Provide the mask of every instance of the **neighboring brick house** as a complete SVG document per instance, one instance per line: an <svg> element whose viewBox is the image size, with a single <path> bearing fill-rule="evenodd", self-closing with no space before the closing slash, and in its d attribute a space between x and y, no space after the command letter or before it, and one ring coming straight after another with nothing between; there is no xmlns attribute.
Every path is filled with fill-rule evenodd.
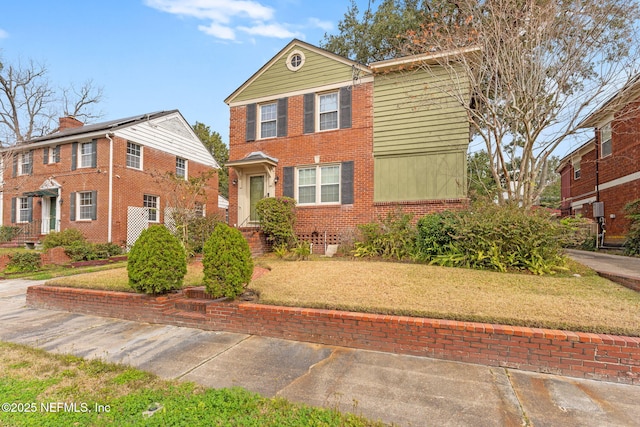
<svg viewBox="0 0 640 427"><path fill-rule="evenodd" d="M199 214L218 214L217 174L211 172L219 166L178 110L148 114L96 124L85 125L72 117L61 118L59 130L50 135L33 139L5 151L4 182L0 202L0 224L7 226L19 226L34 240L53 231L75 228L81 230L89 240L96 242L132 243L143 229L151 223L164 223L169 220L166 213L177 204L175 188L167 174L186 179L204 174L211 175L205 188L206 196L193 204Z"/></svg>
<svg viewBox="0 0 640 427"><path fill-rule="evenodd" d="M598 206L603 207L604 235L604 243L615 245L623 243L629 227L629 220L625 217L624 206L629 202L640 198L640 79L636 79L616 94L580 124L581 128L595 128L595 137L563 158L557 170L561 175L562 216L577 215L594 219L594 203L601 202Z"/></svg>
<svg viewBox="0 0 640 427"><path fill-rule="evenodd" d="M315 243L338 243L345 234L352 233L356 225L373 221L399 208L416 216L463 206L466 202L466 156L469 140L469 126L465 110L456 100L437 89L436 78L441 83L449 79L446 71L435 66L430 74L413 65L432 60L436 55L424 55L363 65L301 41L293 40L224 101L230 106L230 160L229 223L239 227L257 225L255 205L262 197L289 196L297 200L297 232L312 237ZM468 93L468 86L462 78L459 83L464 94Z"/></svg>

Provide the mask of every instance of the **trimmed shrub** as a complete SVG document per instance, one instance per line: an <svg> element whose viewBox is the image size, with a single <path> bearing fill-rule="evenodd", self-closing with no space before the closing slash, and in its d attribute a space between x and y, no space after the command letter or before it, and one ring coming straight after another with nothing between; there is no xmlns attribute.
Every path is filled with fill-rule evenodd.
<svg viewBox="0 0 640 427"><path fill-rule="evenodd" d="M230 227L223 223L219 223L205 244L203 252L203 262L204 282L207 293L215 297L226 297L232 299L243 293L245 287L251 280L254 266L249 246L239 230Z"/></svg>
<svg viewBox="0 0 640 427"><path fill-rule="evenodd" d="M149 294L162 294L182 287L187 265L186 252L178 239L162 225L154 225L143 231L129 252L127 267L130 286L138 292Z"/></svg>
<svg viewBox="0 0 640 427"><path fill-rule="evenodd" d="M60 246L65 247L69 246L75 242L86 242L86 238L81 231L77 229L70 228L64 230L60 232L53 232L49 234L44 237L42 242L44 250Z"/></svg>
<svg viewBox="0 0 640 427"><path fill-rule="evenodd" d="M9 242L14 238L18 236L19 235L21 230L20 227L8 226L0 226L0 243Z"/></svg>
<svg viewBox="0 0 640 427"><path fill-rule="evenodd" d="M456 213L454 224L455 231L451 235L452 240L441 253L432 258L432 263L445 266L470 268L505 272L509 270L527 270L535 274L553 273L557 269L564 266L560 236L562 231L558 222L552 219L550 214L544 209L529 211L514 205L499 206L491 202L474 204L470 209Z"/></svg>
<svg viewBox="0 0 640 427"><path fill-rule="evenodd" d="M97 259L105 259L114 256L121 255L123 252L123 248L115 243L98 243L93 245L93 250L97 257Z"/></svg>
<svg viewBox="0 0 640 427"><path fill-rule="evenodd" d="M40 253L36 252L16 252L9 256L10 260L5 270L5 273L31 272L38 271L42 265Z"/></svg>
<svg viewBox="0 0 640 427"><path fill-rule="evenodd" d="M444 212L426 215L418 220L417 225L416 251L415 258L419 261L430 261L435 257L443 254L447 252L449 246L452 242L456 227L456 217L454 213L450 212Z"/></svg>
<svg viewBox="0 0 640 427"><path fill-rule="evenodd" d="M625 254L635 256L640 254L640 198L627 204L624 209L626 216L631 222L624 246Z"/></svg>
<svg viewBox="0 0 640 427"><path fill-rule="evenodd" d="M387 215L381 222L359 225L360 237L355 243L354 256L359 257L370 257L379 256L389 259L395 259L399 260L412 258L414 254L415 250L416 231L411 222L413 215L396 211Z"/></svg>
<svg viewBox="0 0 640 427"><path fill-rule="evenodd" d="M266 240L272 243L272 247L276 247L285 245L289 248L295 244L296 240L294 229L296 218L295 210L296 200L288 197L266 197L257 202L256 207L256 213L259 219L261 227L265 235Z"/></svg>
<svg viewBox="0 0 640 427"><path fill-rule="evenodd" d="M70 258L72 262L94 260L99 258L94 249L94 245L88 242L84 241L75 241L68 245L64 246L64 251L66 255Z"/></svg>

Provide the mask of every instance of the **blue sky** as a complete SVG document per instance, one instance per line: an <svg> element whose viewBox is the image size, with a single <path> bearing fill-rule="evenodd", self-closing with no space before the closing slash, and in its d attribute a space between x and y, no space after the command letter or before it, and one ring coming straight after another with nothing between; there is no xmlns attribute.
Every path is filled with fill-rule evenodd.
<svg viewBox="0 0 640 427"><path fill-rule="evenodd" d="M113 0L103 1L81 0L22 0L3 2L0 18L0 58L13 64L32 60L46 65L51 84L58 86L80 85L90 79L95 85L103 87L105 98L98 108L103 114L102 121L162 110L179 109L189 123L202 122L221 134L224 141L228 142L229 120L228 106L222 101L229 95L292 39L296 38L318 45L326 32L336 34L337 24L349 7L349 0L304 1L300 0ZM368 0L358 0L362 8L366 8Z"/></svg>

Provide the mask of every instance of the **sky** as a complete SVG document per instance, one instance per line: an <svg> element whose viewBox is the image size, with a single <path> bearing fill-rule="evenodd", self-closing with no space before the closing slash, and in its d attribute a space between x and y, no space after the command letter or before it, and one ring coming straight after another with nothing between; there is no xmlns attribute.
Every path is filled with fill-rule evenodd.
<svg viewBox="0 0 640 427"><path fill-rule="evenodd" d="M0 17L0 61L13 64L26 64L32 60L47 67L50 82L57 87L80 86L89 79L104 91L104 98L97 108L103 115L97 122L161 111L178 109L190 124L201 122L220 133L224 142L229 143L229 108L223 101L294 38L319 46L326 33L337 34L337 25L349 7L350 0L101 0L3 0ZM368 0L358 0L360 8L366 8Z"/></svg>

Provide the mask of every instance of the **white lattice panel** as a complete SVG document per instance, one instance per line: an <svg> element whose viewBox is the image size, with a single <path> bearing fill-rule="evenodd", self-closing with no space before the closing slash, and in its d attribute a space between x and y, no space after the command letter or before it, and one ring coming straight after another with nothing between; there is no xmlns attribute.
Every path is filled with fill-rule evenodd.
<svg viewBox="0 0 640 427"><path fill-rule="evenodd" d="M175 234L177 229L174 217L173 215L175 208L170 207L166 207L164 213L164 224L167 229L173 234Z"/></svg>
<svg viewBox="0 0 640 427"><path fill-rule="evenodd" d="M127 213L127 250L131 248L142 232L144 230L149 226L149 212L147 208L129 206Z"/></svg>

